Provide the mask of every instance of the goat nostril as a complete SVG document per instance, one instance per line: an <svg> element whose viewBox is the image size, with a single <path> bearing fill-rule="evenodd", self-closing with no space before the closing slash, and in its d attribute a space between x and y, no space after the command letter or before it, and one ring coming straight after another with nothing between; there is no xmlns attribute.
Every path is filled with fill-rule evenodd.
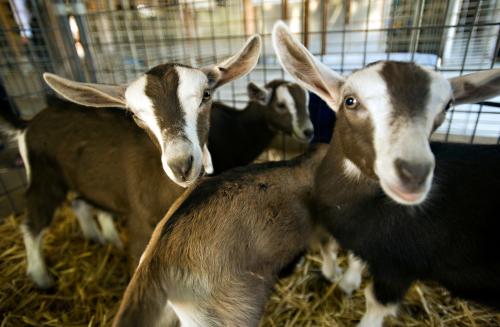
<svg viewBox="0 0 500 327"><path fill-rule="evenodd" d="M307 138L311 138L313 136L314 132L312 129L305 129L304 131L303 129L303 133Z"/></svg>
<svg viewBox="0 0 500 327"><path fill-rule="evenodd" d="M431 168L431 164L427 163L414 163L401 159L396 159L394 164L397 172L401 181L409 187L413 189L419 188L426 180L430 172Z"/></svg>
<svg viewBox="0 0 500 327"><path fill-rule="evenodd" d="M186 161L184 165L183 175L184 179L186 179L190 172L193 164L193 157L191 154L188 159Z"/></svg>
<svg viewBox="0 0 500 327"><path fill-rule="evenodd" d="M176 176L178 176L182 181L186 181L187 177L188 177L193 165L193 156L189 154L189 157L187 157L175 158L168 161L169 166Z"/></svg>

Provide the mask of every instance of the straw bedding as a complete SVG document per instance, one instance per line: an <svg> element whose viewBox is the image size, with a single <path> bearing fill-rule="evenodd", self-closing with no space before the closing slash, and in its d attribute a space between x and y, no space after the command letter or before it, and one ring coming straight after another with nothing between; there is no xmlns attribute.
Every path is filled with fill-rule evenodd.
<svg viewBox="0 0 500 327"><path fill-rule="evenodd" d="M18 326L109 326L116 311L123 291L130 276L129 262L125 253L109 245L105 246L84 241L71 209L63 207L57 213L50 231L45 237L44 249L51 272L56 276L58 284L57 290L51 293L37 291L25 275L25 253L21 235L19 231L20 217L9 216L0 223L0 305L1 327ZM326 281L320 275L320 258L315 254L309 254L300 264L293 275L279 282L268 304L260 327L289 326L354 326L359 320L364 310L364 298L361 290L349 297L345 296L336 285ZM411 289L397 319L386 319L386 326L500 326L500 315L480 306L452 298L441 288L425 284L417 284Z"/></svg>

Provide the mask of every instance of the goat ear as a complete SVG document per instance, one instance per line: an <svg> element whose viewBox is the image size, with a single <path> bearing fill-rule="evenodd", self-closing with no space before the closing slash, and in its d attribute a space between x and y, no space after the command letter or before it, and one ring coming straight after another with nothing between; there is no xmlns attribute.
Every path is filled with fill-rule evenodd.
<svg viewBox="0 0 500 327"><path fill-rule="evenodd" d="M297 40L293 37L285 23L278 21L274 26L272 34L273 45L279 61L283 68L298 81L298 83L319 96L334 110L336 110L339 94L340 87L344 80L344 78L314 58L310 52Z"/></svg>
<svg viewBox="0 0 500 327"><path fill-rule="evenodd" d="M252 70L257 64L261 49L261 39L257 34L248 39L248 40L243 48L237 53L231 57L217 64L201 68L209 78L209 82L212 88L216 88L244 76Z"/></svg>
<svg viewBox="0 0 500 327"><path fill-rule="evenodd" d="M270 91L264 88L260 87L256 84L254 82L250 82L247 86L247 90L248 94L250 100L258 102L262 104L263 105L267 105L270 99Z"/></svg>
<svg viewBox="0 0 500 327"><path fill-rule="evenodd" d="M449 79L453 90L454 100L456 104L469 103L475 103L495 96L500 95L500 69L492 69L490 70L474 73L456 77Z"/></svg>
<svg viewBox="0 0 500 327"><path fill-rule="evenodd" d="M64 98L78 104L91 107L119 107L124 108L126 107L126 103L124 95L127 86L123 85L114 85L98 84L78 82L67 79L51 73L44 73L43 77L46 82L53 90Z"/></svg>

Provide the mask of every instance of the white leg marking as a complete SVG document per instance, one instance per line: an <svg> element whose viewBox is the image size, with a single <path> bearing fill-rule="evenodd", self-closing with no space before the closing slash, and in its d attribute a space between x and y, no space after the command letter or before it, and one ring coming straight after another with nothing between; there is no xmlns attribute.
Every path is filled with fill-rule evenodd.
<svg viewBox="0 0 500 327"><path fill-rule="evenodd" d="M349 253L348 262L348 268L340 281L339 286L347 295L351 295L353 291L357 290L360 287L362 279L362 274L364 267L364 263L360 259L356 257L351 253Z"/></svg>
<svg viewBox="0 0 500 327"><path fill-rule="evenodd" d="M54 285L54 281L47 270L41 247L42 245L43 236L45 232L41 232L37 237L33 237L26 226L22 224L21 229L26 250L27 266L27 274L35 283L39 287L45 289L52 287Z"/></svg>
<svg viewBox="0 0 500 327"><path fill-rule="evenodd" d="M320 245L320 251L323 259L322 266L321 270L324 277L333 282L337 280L342 274L342 270L339 266L337 260L337 255L339 247L336 241L332 238L326 243Z"/></svg>
<svg viewBox="0 0 500 327"><path fill-rule="evenodd" d="M384 318L389 315L396 316L397 310L397 305L395 304L384 305L378 302L375 297L373 293L373 286L371 285L365 289L366 311L362 319L358 325L358 327L382 327Z"/></svg>
<svg viewBox="0 0 500 327"><path fill-rule="evenodd" d="M26 133L27 129L17 134L17 136L18 148L22 159L24 164L28 184L29 186L31 175L31 169L29 164L28 151L27 145L26 142Z"/></svg>
<svg viewBox="0 0 500 327"><path fill-rule="evenodd" d="M168 302L161 318L157 325L160 326L172 327L177 326L177 323L179 320L172 306L169 303L171 302Z"/></svg>
<svg viewBox="0 0 500 327"><path fill-rule="evenodd" d="M97 218L101 227L103 236L106 241L116 246L117 248L122 249L124 248L123 244L115 227L113 220L112 215L108 213L103 211L97 210Z"/></svg>
<svg viewBox="0 0 500 327"><path fill-rule="evenodd" d="M207 324L206 319L196 308L194 304L188 303L179 304L179 303L175 304L169 301L168 300L167 306L170 306L174 311L181 323L181 327L203 327L212 326L212 324Z"/></svg>
<svg viewBox="0 0 500 327"><path fill-rule="evenodd" d="M92 208L89 204L82 200L77 199L72 202L72 207L78 220L80 226L84 236L87 240L91 240L105 245L105 240L95 221L93 217L93 213Z"/></svg>

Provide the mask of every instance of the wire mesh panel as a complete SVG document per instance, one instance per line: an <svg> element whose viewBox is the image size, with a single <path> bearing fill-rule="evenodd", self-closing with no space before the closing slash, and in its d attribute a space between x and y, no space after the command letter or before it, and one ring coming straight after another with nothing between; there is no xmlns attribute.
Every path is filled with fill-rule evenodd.
<svg viewBox="0 0 500 327"><path fill-rule="evenodd" d="M275 21L281 19L286 20L292 30L311 51L327 65L344 74L377 60L392 60L413 61L439 71L449 77L498 66L499 50L500 7L498 0L418 0L173 0L169 1L147 0L67 0L0 0L0 82L7 93L9 103L20 110L23 117L29 118L45 106L43 95L47 90L41 78L42 71L50 71L76 80L106 83L127 83L158 63L177 62L195 66L209 65L223 59L238 49L251 34L260 33L263 38L263 53L255 70L246 77L222 88L217 95L217 99L242 108L247 101L246 86L250 80L263 84L277 78L288 78L279 65L272 49L270 32ZM447 119L433 137L440 140L479 143L500 143L500 121L499 98L485 103L459 106L450 110ZM283 149L287 150L287 140L282 138Z"/></svg>

